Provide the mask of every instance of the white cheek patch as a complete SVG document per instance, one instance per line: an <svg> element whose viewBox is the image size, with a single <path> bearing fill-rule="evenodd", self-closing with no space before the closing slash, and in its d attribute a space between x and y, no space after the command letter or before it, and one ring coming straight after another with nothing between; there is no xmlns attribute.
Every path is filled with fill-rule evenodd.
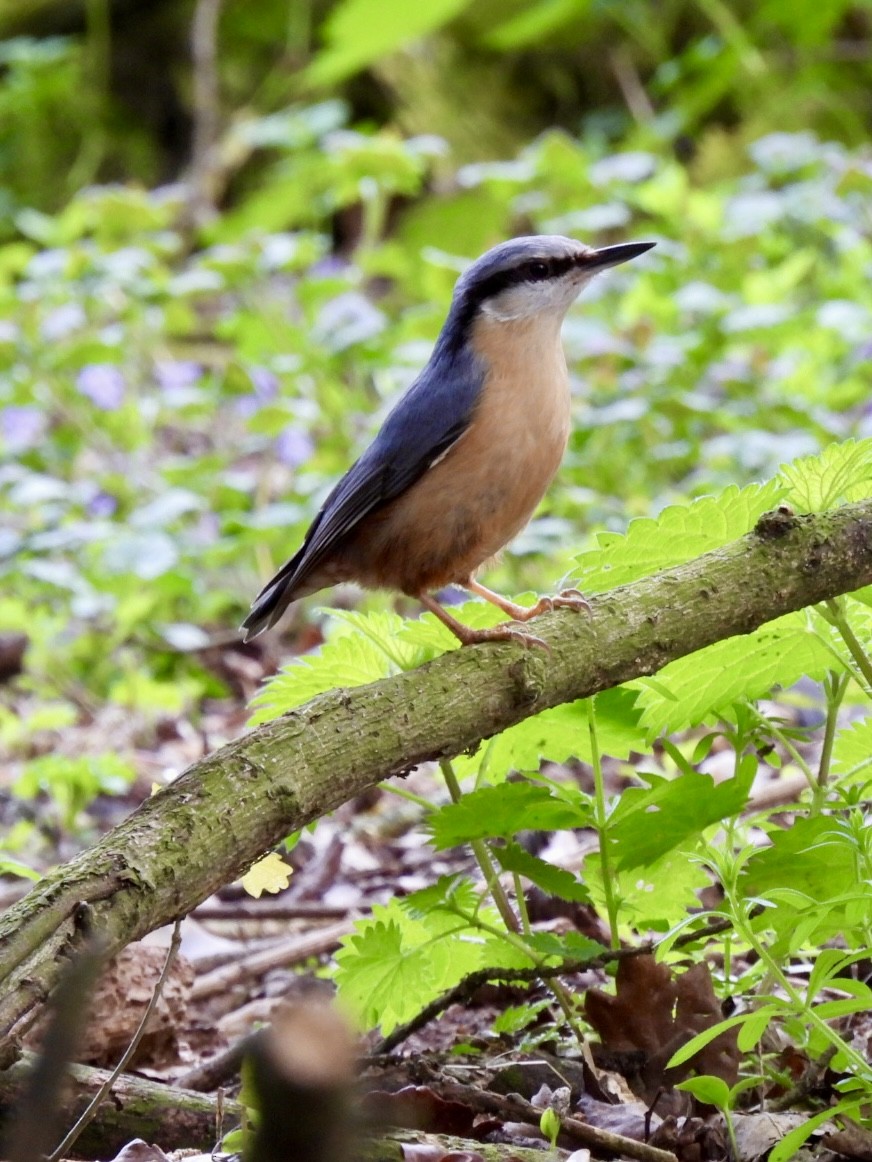
<svg viewBox="0 0 872 1162"><path fill-rule="evenodd" d="M485 316L501 322L523 319L539 314L565 313L593 274L587 276L549 280L541 282L526 282L510 287L484 302L481 309Z"/></svg>

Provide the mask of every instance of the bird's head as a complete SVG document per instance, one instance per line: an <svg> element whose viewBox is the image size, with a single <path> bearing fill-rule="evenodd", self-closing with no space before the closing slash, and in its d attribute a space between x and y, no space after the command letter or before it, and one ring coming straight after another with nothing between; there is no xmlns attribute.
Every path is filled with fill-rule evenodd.
<svg viewBox="0 0 872 1162"><path fill-rule="evenodd" d="M641 255L654 246L653 242L623 243L599 249L591 248L559 234L514 238L491 249L469 267L457 282L454 295L454 314L467 324L483 316L498 322L518 321L544 315L561 318L589 280L603 270Z"/></svg>

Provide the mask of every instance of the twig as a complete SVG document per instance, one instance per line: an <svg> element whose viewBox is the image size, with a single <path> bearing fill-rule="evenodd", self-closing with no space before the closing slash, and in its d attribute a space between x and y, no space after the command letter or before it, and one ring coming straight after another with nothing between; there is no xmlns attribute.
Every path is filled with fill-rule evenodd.
<svg viewBox="0 0 872 1162"><path fill-rule="evenodd" d="M678 1162L673 1153L627 1137L595 1127L574 1117L561 1118L561 1130L583 1145L609 1155L615 1154L642 1162ZM518 1094L500 1095L460 1083L443 1081L438 1087L439 1094L450 1101L456 1101L482 1112L508 1120L519 1120L538 1127L542 1111Z"/></svg>
<svg viewBox="0 0 872 1162"><path fill-rule="evenodd" d="M48 1162L57 1162L61 1158L66 1157L81 1134L94 1117L138 1048L146 1031L146 1027L156 1007L181 943L181 918L174 925L170 944L164 964L145 1012L131 1041L115 1068L69 1132L49 1157Z"/></svg>
<svg viewBox="0 0 872 1162"><path fill-rule="evenodd" d="M292 937L275 946L259 950L247 958L238 959L219 969L201 976L194 983L191 993L192 999L200 999L218 992L224 992L232 986L261 976L272 969L287 966L333 950L341 938L353 930L351 920L343 920L338 923L298 936Z"/></svg>
<svg viewBox="0 0 872 1162"><path fill-rule="evenodd" d="M186 1072L175 1080L175 1085L182 1089L192 1090L198 1092L210 1092L238 1073L244 1059L259 1031L255 1031L247 1034L236 1041L225 1050Z"/></svg>

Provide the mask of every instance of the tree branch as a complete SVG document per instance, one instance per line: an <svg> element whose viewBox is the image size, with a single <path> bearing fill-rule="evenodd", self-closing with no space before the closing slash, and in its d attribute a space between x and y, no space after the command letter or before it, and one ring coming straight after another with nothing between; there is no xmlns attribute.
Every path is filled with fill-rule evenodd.
<svg viewBox="0 0 872 1162"><path fill-rule="evenodd" d="M561 610L537 619L536 630L551 646L550 654L501 642L451 651L417 670L354 689L336 689L229 744L194 765L93 847L41 881L0 919L0 1033L4 1038L54 986L60 963L82 944L75 917L81 901L91 905L94 925L104 934L111 952L190 911L221 886L241 874L269 846L385 778L405 772L421 762L457 754L535 713L659 671L665 664L725 638L751 632L767 621L872 583L872 501L817 515L796 517L786 508L763 516L752 533L698 559L593 598L590 615Z"/></svg>

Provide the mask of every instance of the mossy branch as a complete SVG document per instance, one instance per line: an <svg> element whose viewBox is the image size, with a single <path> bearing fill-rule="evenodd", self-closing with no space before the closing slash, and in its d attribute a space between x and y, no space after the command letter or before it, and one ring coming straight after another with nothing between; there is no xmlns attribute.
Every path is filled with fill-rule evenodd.
<svg viewBox="0 0 872 1162"><path fill-rule="evenodd" d="M78 918L87 902L91 925L103 933L111 952L186 913L222 885L241 875L269 846L385 778L403 773L423 761L453 756L533 714L657 671L669 662L728 637L749 633L771 619L872 583L872 501L799 518L784 508L765 515L749 535L688 563L594 598L590 615L561 610L536 620L536 632L550 643L550 654L505 643L455 650L414 671L354 689L336 689L229 744L194 765L98 843L44 879L0 919L0 1036L5 1037L43 1001L56 981L60 965L83 941Z"/></svg>

